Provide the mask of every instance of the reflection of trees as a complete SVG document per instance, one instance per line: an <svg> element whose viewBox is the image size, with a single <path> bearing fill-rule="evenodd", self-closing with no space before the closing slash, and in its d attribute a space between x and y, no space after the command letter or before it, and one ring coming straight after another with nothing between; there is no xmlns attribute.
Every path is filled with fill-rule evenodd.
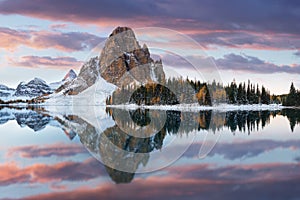
<svg viewBox="0 0 300 200"><path fill-rule="evenodd" d="M287 117L290 123L291 130L294 131L294 129L296 125L296 124L300 123L300 109L283 109L281 112L282 115Z"/></svg>
<svg viewBox="0 0 300 200"><path fill-rule="evenodd" d="M262 129L268 124L270 123L270 117L275 115L279 112L275 111L230 111L226 113L226 118L224 126L228 127L233 133L237 130L238 130L242 132L246 132L247 131L249 135L251 131L256 130L254 129L259 130L260 125Z"/></svg>

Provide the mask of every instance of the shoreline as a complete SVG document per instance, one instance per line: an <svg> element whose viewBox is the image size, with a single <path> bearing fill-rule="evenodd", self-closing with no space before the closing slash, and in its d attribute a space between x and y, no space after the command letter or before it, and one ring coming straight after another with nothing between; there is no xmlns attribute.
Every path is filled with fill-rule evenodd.
<svg viewBox="0 0 300 200"><path fill-rule="evenodd" d="M211 106L207 106L195 104L189 104L167 105L143 105L131 104L109 105L72 105L68 104L64 105L60 104L60 105L47 104L41 103L43 104L30 104L21 103L17 104L0 104L0 107L14 107L18 108L37 107L41 107L45 108L49 107L71 107L75 106L82 107L99 107L114 108L128 110L144 109L157 110L162 110L191 111L195 112L196 111L206 111L210 110L221 111L253 111L268 110L273 111L285 109L300 109L299 107L287 106L283 106L280 104L248 104L244 105L226 104L220 104Z"/></svg>
<svg viewBox="0 0 300 200"><path fill-rule="evenodd" d="M275 111L276 110L280 110L286 108L292 108L294 107L289 107L283 106L280 104L268 104L270 105L264 104L239 105L231 104L222 104L210 106L204 106L196 104L189 104L169 105L143 105L129 104L126 104L122 105L106 105L106 107L123 109L128 110L142 109L161 110L168 110L189 111L205 111L209 110L224 111L232 111L236 110L245 111L250 110L254 111L267 110Z"/></svg>

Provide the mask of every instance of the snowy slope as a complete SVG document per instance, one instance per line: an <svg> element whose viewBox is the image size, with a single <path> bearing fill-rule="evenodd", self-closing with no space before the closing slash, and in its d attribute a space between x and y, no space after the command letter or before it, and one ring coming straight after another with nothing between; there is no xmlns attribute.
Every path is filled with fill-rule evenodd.
<svg viewBox="0 0 300 200"><path fill-rule="evenodd" d="M76 95L64 95L63 93L64 91L50 95L48 100L46 100L45 105L86 105L84 106L91 105L106 105L106 98L114 92L116 88L116 86L106 81L101 77L99 77L95 84L88 88L82 92ZM68 88L65 89L68 90Z"/></svg>

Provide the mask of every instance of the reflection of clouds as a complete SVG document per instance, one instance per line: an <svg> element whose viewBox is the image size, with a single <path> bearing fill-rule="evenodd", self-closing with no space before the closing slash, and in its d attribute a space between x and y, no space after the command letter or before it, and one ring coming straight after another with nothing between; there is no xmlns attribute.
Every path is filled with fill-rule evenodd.
<svg viewBox="0 0 300 200"><path fill-rule="evenodd" d="M0 186L6 186L21 183L44 183L66 181L84 181L91 180L106 174L104 168L97 160L93 159L87 159L86 161L80 162L67 161L58 163L57 164L49 165L42 163L37 163L23 168L15 163L6 163L0 165Z"/></svg>
<svg viewBox="0 0 300 200"><path fill-rule="evenodd" d="M212 150L207 156L212 157L216 155L220 155L224 156L224 158L228 160L232 160L255 157L261 154L277 149L281 149L300 150L300 144L299 140L284 141L264 140L258 140L256 141L245 141L230 143L223 142L219 142ZM190 146L190 148L185 152L184 156L190 158L196 157L202 144L203 143L195 143ZM276 160L280 160L277 157Z"/></svg>
<svg viewBox="0 0 300 200"><path fill-rule="evenodd" d="M211 156L215 155L216 154L222 155L227 159L231 160L243 158L255 157L259 155L270 151L276 149L289 149L299 150L300 148L300 144L299 140L285 141L262 140L261 140L257 141L249 141L237 143L231 144L233 143L221 143L211 152Z"/></svg>
<svg viewBox="0 0 300 200"><path fill-rule="evenodd" d="M39 145L35 145L23 146L13 147L8 150L7 155L9 157L15 154L19 154L21 157L26 158L48 157L55 156L62 157L73 156L77 154L86 153L88 152L82 146L82 145L73 144L55 143L57 144L42 145L44 146Z"/></svg>
<svg viewBox="0 0 300 200"><path fill-rule="evenodd" d="M273 199L282 199L286 197L293 198L299 197L300 188L296 186L299 181L298 169L299 164L281 164L261 164L245 166L234 166L222 168L216 168L208 165L198 164L190 166L172 167L167 168L168 175L158 176L151 176L144 178L137 178L130 184L120 185L116 186L108 183L93 187L79 188L73 191L65 192L55 192L28 197L27 199L53 199L57 198L62 199L142 199L159 199L163 198L178 199L236 199L240 198L247 199L259 198L264 199L268 199L271 195ZM275 188L281 188L276 190Z"/></svg>
<svg viewBox="0 0 300 200"><path fill-rule="evenodd" d="M166 169L170 174L171 176L175 176L179 179L183 178L186 179L212 180L223 182L232 181L232 182L241 184L246 183L261 182L276 181L280 181L289 180L295 177L298 173L296 169L299 167L299 163L266 163L262 164L258 163L257 164L241 165L232 165L224 167L218 167L211 165L196 164L188 166L184 166L172 167L170 169Z"/></svg>
<svg viewBox="0 0 300 200"><path fill-rule="evenodd" d="M295 161L300 162L300 157L296 157L295 160Z"/></svg>

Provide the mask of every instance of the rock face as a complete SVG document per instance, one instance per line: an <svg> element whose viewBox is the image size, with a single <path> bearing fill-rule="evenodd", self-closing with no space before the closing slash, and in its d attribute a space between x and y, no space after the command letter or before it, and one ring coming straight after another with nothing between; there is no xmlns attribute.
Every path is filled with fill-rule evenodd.
<svg viewBox="0 0 300 200"><path fill-rule="evenodd" d="M76 95L94 84L99 76L98 68L99 64L98 57L94 57L84 64L81 69L78 76L76 78L69 82L67 82L59 87L55 92L57 93L63 91L64 94L72 95Z"/></svg>
<svg viewBox="0 0 300 200"><path fill-rule="evenodd" d="M165 80L165 75L163 70L162 61L154 61L150 56L149 48L144 44L142 48L136 39L134 32L129 27L117 27L110 35L106 42L99 58L97 57L91 59L83 65L77 78L70 82L64 85L55 92L59 92L64 90L64 94L75 95L81 92L94 84L100 76L106 81L119 87L126 86L134 82L145 83L151 81L153 82L161 80Z"/></svg>
<svg viewBox="0 0 300 200"><path fill-rule="evenodd" d="M35 78L27 83L21 82L17 87L15 92L13 96L20 97L20 96L29 97L37 97L46 94L50 94L53 92L47 83L41 79L37 78Z"/></svg>
<svg viewBox="0 0 300 200"><path fill-rule="evenodd" d="M65 76L62 81L70 81L76 78L77 76L76 72L72 69L65 75Z"/></svg>
<svg viewBox="0 0 300 200"><path fill-rule="evenodd" d="M102 77L109 82L114 84L118 86L125 86L129 84L134 81L145 83L151 81L164 80L165 76L162 65L161 61L154 61L150 56L149 49L145 43L142 48L136 39L134 32L130 28L126 27L117 27L112 33L106 42L100 56L100 72Z"/></svg>
<svg viewBox="0 0 300 200"><path fill-rule="evenodd" d="M77 76L76 72L72 69L65 75L65 76L62 80L58 82L50 83L49 86L50 86L52 90L56 90L61 86L66 84L69 83L74 80Z"/></svg>

